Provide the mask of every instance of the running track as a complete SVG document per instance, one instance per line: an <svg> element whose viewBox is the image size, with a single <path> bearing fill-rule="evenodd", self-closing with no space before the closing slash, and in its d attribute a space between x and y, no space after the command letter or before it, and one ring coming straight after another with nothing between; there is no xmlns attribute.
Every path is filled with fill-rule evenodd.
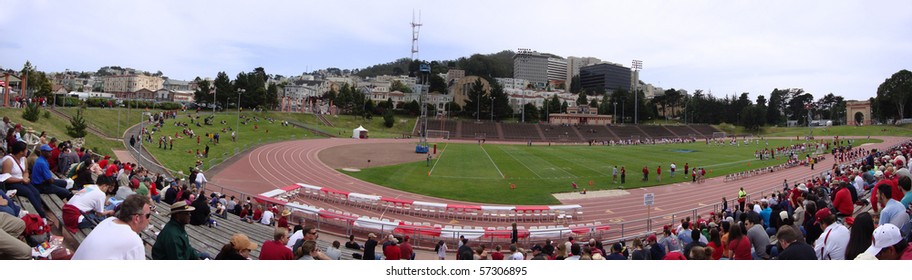
<svg viewBox="0 0 912 280"><path fill-rule="evenodd" d="M303 183L354 192L407 199L446 203L479 204L472 202L462 202L414 194L388 188L347 176L329 167L319 160L318 154L327 148L352 144L387 143L414 143L414 140L380 139L363 140L331 138L327 139L290 141L265 145L254 150L216 174L210 174L213 183L251 194L257 194L295 183ZM609 197L565 200L561 203L582 205L585 213L582 219L570 222L575 224L599 221L613 226L611 236L618 237L621 222L646 219L647 214L643 202L643 193L655 193L655 207L651 214L654 222L652 230L661 229L661 225L672 223L671 214L719 203L723 196L731 200L737 197L738 188L743 187L750 194L781 188L783 179L788 179L789 183L825 171L834 164L832 157L828 155L813 171L808 167L797 167L765 175L724 183L722 177L707 179L704 184L679 183L647 188L627 189L628 195ZM433 224L454 224L478 226L508 226L510 223L483 221L453 221L443 218L431 218L389 213L379 213L365 209L316 201L305 202L318 207L347 211L354 214L418 222L429 222ZM863 146L868 150L875 148L882 150L908 139L904 137L878 137L885 142ZM646 221L627 224L629 234L642 233ZM698 213L706 216L713 208L705 208ZM525 225L556 225L550 223L519 223ZM635 171L628 179L640 180ZM639 232L631 232L630 227L637 228ZM751 200L760 199L754 195Z"/></svg>

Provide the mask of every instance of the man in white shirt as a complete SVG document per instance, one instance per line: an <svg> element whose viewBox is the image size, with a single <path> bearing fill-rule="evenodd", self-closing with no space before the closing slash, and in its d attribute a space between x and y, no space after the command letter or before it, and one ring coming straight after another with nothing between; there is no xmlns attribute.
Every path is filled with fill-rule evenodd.
<svg viewBox="0 0 912 280"><path fill-rule="evenodd" d="M266 208L266 210L261 218L260 223L266 225L272 225L273 217L274 219L274 214L271 210L270 208Z"/></svg>
<svg viewBox="0 0 912 280"><path fill-rule="evenodd" d="M815 215L817 222L823 231L815 243L814 249L819 260L843 260L845 257L845 252L849 241L850 231L843 225L835 222L835 217L828 208L824 208L817 211Z"/></svg>
<svg viewBox="0 0 912 280"><path fill-rule="evenodd" d="M856 193L860 196L864 193L864 189L865 183L860 172L855 176L854 181L854 186L856 189Z"/></svg>
<svg viewBox="0 0 912 280"><path fill-rule="evenodd" d="M510 246L511 255L510 260L523 260L525 259L524 255L520 252L515 244L514 244Z"/></svg>
<svg viewBox="0 0 912 280"><path fill-rule="evenodd" d="M195 182L198 188L203 189L203 185L208 182L203 172L201 172L198 168L197 171L197 175L195 179Z"/></svg>
<svg viewBox="0 0 912 280"><path fill-rule="evenodd" d="M151 213L151 201L146 197L138 195L131 195L123 202L117 215L104 220L83 240L72 259L77 260L145 260L144 244L138 234L148 227Z"/></svg>
<svg viewBox="0 0 912 280"><path fill-rule="evenodd" d="M75 233L80 228L91 228L96 223L102 221L105 217L114 215L114 210L105 210L106 192L113 188L115 183L110 177L100 176L97 181L97 185L85 185L83 189L76 193L62 208L62 213L64 225L71 233Z"/></svg>

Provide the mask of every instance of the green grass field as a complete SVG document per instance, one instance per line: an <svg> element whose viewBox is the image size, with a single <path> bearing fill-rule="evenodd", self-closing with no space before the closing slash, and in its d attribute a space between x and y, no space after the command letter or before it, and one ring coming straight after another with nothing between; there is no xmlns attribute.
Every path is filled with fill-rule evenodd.
<svg viewBox="0 0 912 280"><path fill-rule="evenodd" d="M239 124L238 142L231 142L231 132L236 126L237 113L217 113L212 125L204 125L204 118L211 115L211 113L201 113L198 122L202 125L198 127L193 123L188 127L201 137L198 145L196 137L189 138L180 133L185 127L174 126L175 122L183 122L190 123L189 114L195 114L195 112L178 113L178 119L165 119L165 124L160 131L155 132L152 143L146 143L146 148L167 168L187 172L188 168L194 166L196 159L196 150L203 152L207 144L210 146L209 157L200 159L204 164L204 168L208 169L232 156L237 152L242 152L256 145L273 142L313 138L322 138L310 131L292 126L283 126L280 121L302 116L304 114L278 113L263 113L241 112L241 116L247 116L251 120L246 124ZM166 150L158 148L158 137L162 135L174 137L175 133L184 138L175 140L173 149ZM208 133L220 133L220 144L210 143L206 135ZM266 119L272 117L275 121L271 123ZM259 122L254 121L253 116L259 117Z"/></svg>
<svg viewBox="0 0 912 280"><path fill-rule="evenodd" d="M66 134L66 128L70 123L57 115L51 114L49 119L44 117L46 110L42 109L41 117L34 123L24 120L21 116L24 109L4 108L0 108L0 115L9 117L12 123L21 123L24 127L34 129L37 135L42 131L46 131L51 136L65 141L73 138ZM86 146L101 154L106 154L114 156L112 149L123 149L123 145L117 141L111 141L105 140L89 132L85 138ZM87 119L87 124L93 123Z"/></svg>
<svg viewBox="0 0 912 280"><path fill-rule="evenodd" d="M681 176L686 162L692 167L706 168L708 178L784 163L785 159L760 161L755 159L753 154L759 147L754 144L737 147L727 146L709 146L702 142L690 144L647 145L635 146L547 146L454 144L438 143L438 157L427 166L425 161L365 169L360 172L343 172L356 178L397 189L431 196L484 203L521 204L555 204L559 202L550 194L573 191L571 183L576 182L580 189L585 188L591 190L623 188L627 189L689 181L691 176ZM627 167L626 184L612 182L612 167ZM770 140L771 147L788 145L799 142L786 140ZM642 169L645 164L650 168L650 181L642 182ZM671 178L669 169L672 162L676 163L678 170L675 178ZM657 181L655 170L658 165L662 165L663 175L662 181ZM858 140L856 144L879 141L873 140ZM517 190L510 190L510 183L517 185Z"/></svg>
<svg viewBox="0 0 912 280"><path fill-rule="evenodd" d="M821 127L807 128L809 127L765 127L761 128L760 134L766 136L774 137L791 136L804 136L808 135L809 131L813 131L813 136L912 136L912 125L897 126L887 125L871 125L867 126L843 126ZM719 125L715 125L716 128L730 134L758 134L755 132L746 131L741 127L728 124L723 124Z"/></svg>

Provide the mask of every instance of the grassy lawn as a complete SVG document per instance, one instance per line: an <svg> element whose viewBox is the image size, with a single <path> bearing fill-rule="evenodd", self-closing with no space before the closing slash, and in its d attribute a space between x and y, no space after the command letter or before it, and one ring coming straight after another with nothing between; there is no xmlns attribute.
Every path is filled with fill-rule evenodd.
<svg viewBox="0 0 912 280"><path fill-rule="evenodd" d="M88 108L83 112L83 116L86 120L87 124L100 130L108 136L115 138L120 138L125 130L131 126L138 123L142 113L146 110L137 109L115 108ZM75 116L78 109L72 107L66 108L58 106L57 110L69 116ZM118 120L120 124L118 127Z"/></svg>
<svg viewBox="0 0 912 280"><path fill-rule="evenodd" d="M24 109L0 108L0 115L9 117L12 123L21 123L26 128L31 128L35 130L36 134L40 134L41 131L46 131L51 137L55 137L63 141L73 139L66 134L66 127L70 124L68 120L65 120L51 113L50 118L44 118L44 108L38 121L34 123L24 120L21 116ZM105 140L89 132L85 138L87 147L98 153L114 156L112 149L124 149L123 143L116 141ZM87 123L94 124L87 118Z"/></svg>
<svg viewBox="0 0 912 280"><path fill-rule="evenodd" d="M205 125L204 118L211 115L211 113L201 113L198 120L191 122L189 114L197 115L193 112L184 112L178 114L178 119L167 119L161 129L154 133L152 143L146 143L148 150L167 168L187 172L188 168L195 165L196 160L203 160L205 170L218 164L238 152L242 152L254 146L271 142L286 141L294 139L319 138L309 131L291 126L282 126L281 121L297 116L303 116L303 114L277 113L261 113L241 112L242 116L248 117L250 121L246 124L241 123L239 127L238 142L231 142L231 132L236 126L237 113L217 113L212 125ZM173 150L158 149L158 137L162 135L174 137L175 133L184 138L174 140ZM185 127L175 126L175 122L189 123L189 128L201 137L198 145L197 138L185 136L181 132ZM210 143L206 135L208 133L220 133L220 144ZM204 152L207 143L210 148L209 158L196 159L196 151ZM269 122L267 118L274 118L274 122ZM254 121L254 117L258 117L260 121ZM202 126L195 126L196 121Z"/></svg>
<svg viewBox="0 0 912 280"><path fill-rule="evenodd" d="M388 128L384 126L382 116L376 116L369 120L358 116L342 115L327 115L326 117L335 127L327 127L320 124L319 129L326 131L339 137L351 137L352 129L356 128L360 125L367 129L371 138L393 138L402 137L402 134L410 134L418 117L396 115L394 124L392 128ZM313 115L307 115L313 118L313 122L317 121Z"/></svg>
<svg viewBox="0 0 912 280"><path fill-rule="evenodd" d="M821 127L807 128L809 127L761 127L760 135L776 137L789 136L806 136L811 129L814 136L908 136L912 135L912 125L899 126L883 125L870 125L868 126L843 126ZM715 127L729 134L736 134L740 135L747 134L758 134L755 132L745 131L743 127L736 126L728 124L715 125Z"/></svg>
<svg viewBox="0 0 912 280"><path fill-rule="evenodd" d="M438 143L438 157L431 161L432 173L425 161L365 169L360 172L342 172L357 178L393 188L431 196L484 203L521 204L555 204L559 202L550 194L573 191L571 183L576 182L579 187L591 190L624 188L626 189L689 181L691 176L681 176L686 162L692 167L705 167L709 178L783 163L785 159L758 161L752 154L765 143L738 146L709 146L702 142L689 144L650 145L614 147L602 146L559 146L489 145ZM612 169L615 165L627 167L626 185L612 182ZM770 147L790 145L799 142L786 140L770 140ZM641 182L643 165L648 165L650 171L649 182ZM678 170L675 178L670 178L669 164L676 163ZM655 170L658 165L662 166L663 177L661 182L656 180ZM878 139L856 141L856 145L866 142L880 142ZM516 190L509 189L511 182L517 186Z"/></svg>

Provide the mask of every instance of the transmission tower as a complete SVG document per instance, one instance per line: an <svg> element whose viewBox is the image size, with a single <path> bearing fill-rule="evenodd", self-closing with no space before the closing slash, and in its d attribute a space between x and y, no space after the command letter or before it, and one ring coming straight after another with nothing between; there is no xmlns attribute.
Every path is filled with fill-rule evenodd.
<svg viewBox="0 0 912 280"><path fill-rule="evenodd" d="M419 54L418 43L420 27L422 26L421 21L420 9L418 12L418 18L416 23L415 18L415 14L413 10L413 18L411 23L412 31L411 60L415 60L419 58Z"/></svg>

